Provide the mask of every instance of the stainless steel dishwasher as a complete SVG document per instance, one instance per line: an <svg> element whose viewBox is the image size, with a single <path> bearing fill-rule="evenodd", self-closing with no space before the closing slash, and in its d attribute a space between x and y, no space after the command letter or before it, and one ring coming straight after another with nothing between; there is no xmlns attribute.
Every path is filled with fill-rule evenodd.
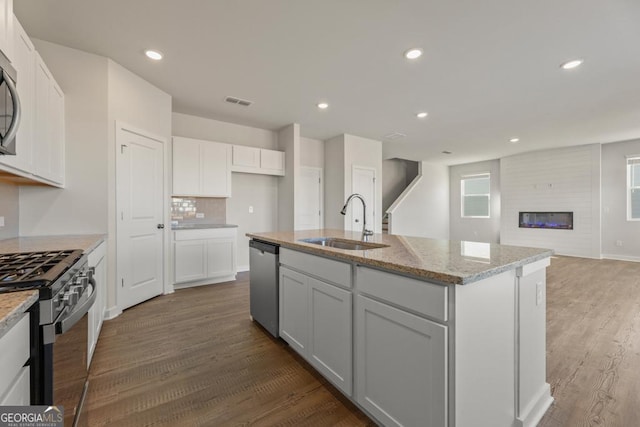
<svg viewBox="0 0 640 427"><path fill-rule="evenodd" d="M260 324L270 333L275 337L279 337L279 246L261 241L257 240L249 240L250 252L250 312L252 319Z"/></svg>

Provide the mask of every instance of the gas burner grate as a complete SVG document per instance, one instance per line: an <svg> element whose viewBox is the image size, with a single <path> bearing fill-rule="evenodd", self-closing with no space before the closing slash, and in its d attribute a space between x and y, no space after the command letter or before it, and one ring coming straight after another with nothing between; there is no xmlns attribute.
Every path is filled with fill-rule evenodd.
<svg viewBox="0 0 640 427"><path fill-rule="evenodd" d="M54 251L22 253L0 254L0 293L33 288L39 288L47 285L55 280L78 260L82 255L82 250L66 250L62 251Z"/></svg>

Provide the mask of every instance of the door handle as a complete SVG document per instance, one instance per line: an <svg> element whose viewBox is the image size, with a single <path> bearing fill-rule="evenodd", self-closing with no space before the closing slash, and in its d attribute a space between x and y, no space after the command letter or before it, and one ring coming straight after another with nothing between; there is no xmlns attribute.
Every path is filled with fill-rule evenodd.
<svg viewBox="0 0 640 427"><path fill-rule="evenodd" d="M164 224L157 224L157 228L160 229L164 229Z"/></svg>

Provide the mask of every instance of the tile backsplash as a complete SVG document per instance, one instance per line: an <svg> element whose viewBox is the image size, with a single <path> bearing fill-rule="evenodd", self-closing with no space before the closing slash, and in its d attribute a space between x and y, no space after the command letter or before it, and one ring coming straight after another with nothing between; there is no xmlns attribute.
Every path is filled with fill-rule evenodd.
<svg viewBox="0 0 640 427"><path fill-rule="evenodd" d="M182 197L172 197L171 212L171 220L181 223L201 223L222 224L226 223L226 199L222 198Z"/></svg>

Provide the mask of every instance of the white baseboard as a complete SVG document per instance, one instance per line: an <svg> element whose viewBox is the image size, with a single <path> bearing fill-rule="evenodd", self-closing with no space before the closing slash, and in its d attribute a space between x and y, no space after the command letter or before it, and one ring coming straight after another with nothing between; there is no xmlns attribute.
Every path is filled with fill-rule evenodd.
<svg viewBox="0 0 640 427"><path fill-rule="evenodd" d="M549 383L545 383L536 397L529 405L524 414L520 414L516 421L516 425L520 427L535 427L539 422L555 399L551 396Z"/></svg>
<svg viewBox="0 0 640 427"><path fill-rule="evenodd" d="M236 275L228 275L230 276L225 276L213 279L209 278L209 279L202 280L190 282L174 284L173 286L175 290L214 284L235 281L236 279Z"/></svg>
<svg viewBox="0 0 640 427"><path fill-rule="evenodd" d="M237 266L237 271L240 272L246 272L250 270L250 269L249 265L244 265L240 266Z"/></svg>
<svg viewBox="0 0 640 427"><path fill-rule="evenodd" d="M123 312L117 306L113 306L111 307L106 309L105 312L104 320L111 320L119 316Z"/></svg>
<svg viewBox="0 0 640 427"><path fill-rule="evenodd" d="M607 254L602 254L602 258L605 259L624 261L640 262L640 257L634 256L623 255Z"/></svg>

